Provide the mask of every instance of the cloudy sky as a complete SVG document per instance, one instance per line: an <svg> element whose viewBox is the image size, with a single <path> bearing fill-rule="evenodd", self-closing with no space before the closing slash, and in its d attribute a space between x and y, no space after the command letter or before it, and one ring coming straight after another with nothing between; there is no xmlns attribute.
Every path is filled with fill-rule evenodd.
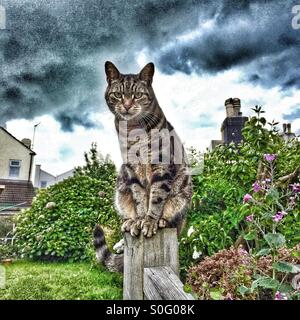
<svg viewBox="0 0 300 320"><path fill-rule="evenodd" d="M37 154L36 161L53 174L58 174L82 163L83 152L89 149L91 142L96 141L104 154L109 153L119 165L120 159L117 137L114 131L113 118L107 108L103 97L106 84L103 65L106 60L112 60L123 73L136 73L150 60L157 66L153 84L159 103L187 146L192 146L204 151L212 139L220 139L220 126L225 116L224 101L230 97L239 97L242 101L242 112L250 116L252 107L257 104L262 105L269 120L291 122L293 130L300 134L300 30L292 29L293 7L298 1L272 1L222 0L218 1L184 0L33 0L0 0L0 4L6 8L7 31L0 30L0 124L6 123L8 130L18 138L32 137L33 125L40 122L36 136L34 148Z"/></svg>

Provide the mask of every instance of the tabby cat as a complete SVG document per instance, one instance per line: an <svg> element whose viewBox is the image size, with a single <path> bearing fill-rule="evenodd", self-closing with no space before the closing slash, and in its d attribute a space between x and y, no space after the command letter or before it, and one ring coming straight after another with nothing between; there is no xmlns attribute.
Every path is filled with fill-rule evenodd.
<svg viewBox="0 0 300 320"><path fill-rule="evenodd" d="M115 117L115 125L119 140L123 162L117 179L116 198L116 207L123 220L122 231L129 232L133 236L137 236L141 233L146 237L151 237L156 234L158 228L176 227L179 234L183 226L185 213L190 203L192 195L192 185L184 149L172 126L167 120L155 96L152 86L154 71L154 63L149 63L137 74L121 74L112 62L105 62L105 70L108 84L105 94L107 105ZM105 239L102 229L97 225L94 234L97 259L111 270L116 271L122 271L123 265L123 256L114 254L109 251L105 243Z"/></svg>

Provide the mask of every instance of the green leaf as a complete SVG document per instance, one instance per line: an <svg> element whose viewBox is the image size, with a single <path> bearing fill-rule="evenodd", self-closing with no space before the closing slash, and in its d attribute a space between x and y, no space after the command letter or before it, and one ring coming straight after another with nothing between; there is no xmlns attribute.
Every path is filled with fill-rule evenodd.
<svg viewBox="0 0 300 320"><path fill-rule="evenodd" d="M254 240L256 236L256 233L254 232L251 232L247 233L245 236L244 234L244 239L249 241L250 240Z"/></svg>
<svg viewBox="0 0 300 320"><path fill-rule="evenodd" d="M293 264L285 262L275 262L277 263L273 263L273 265L272 265L274 269L280 272L289 273L299 273L300 271L300 267L297 266Z"/></svg>
<svg viewBox="0 0 300 320"><path fill-rule="evenodd" d="M279 248L283 246L284 246L285 242L285 238L282 234L278 233L274 234L273 233L269 233L265 235L264 234L264 238L271 247Z"/></svg>
<svg viewBox="0 0 300 320"><path fill-rule="evenodd" d="M221 292L220 289L211 289L210 292L210 297L214 300L221 300L223 297Z"/></svg>
<svg viewBox="0 0 300 320"><path fill-rule="evenodd" d="M261 249L258 253L257 251L256 256L264 256L270 254L271 250L272 249L263 248L265 249Z"/></svg>
<svg viewBox="0 0 300 320"><path fill-rule="evenodd" d="M300 258L300 251L293 251L291 254L293 257Z"/></svg>
<svg viewBox="0 0 300 320"><path fill-rule="evenodd" d="M238 292L243 295L244 295L251 292L251 288L247 288L246 286L242 285L238 287Z"/></svg>
<svg viewBox="0 0 300 320"><path fill-rule="evenodd" d="M253 282L251 288L253 290L257 288L257 287L261 287L269 289L276 289L280 284L278 280L270 278L271 277L261 277L254 281Z"/></svg>

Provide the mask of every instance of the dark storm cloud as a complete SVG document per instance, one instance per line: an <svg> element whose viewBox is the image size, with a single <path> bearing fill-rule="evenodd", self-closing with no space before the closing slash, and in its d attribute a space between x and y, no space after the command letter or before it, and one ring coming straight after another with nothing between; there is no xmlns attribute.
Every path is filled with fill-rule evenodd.
<svg viewBox="0 0 300 320"><path fill-rule="evenodd" d="M103 72L103 65L106 58L117 62L121 69L127 71L136 67L135 54L149 44L154 47L159 47L162 41L167 41L178 28L186 28L194 26L199 16L195 11L198 1L143 1L60 0L47 1L43 0L2 0L7 12L8 31L0 32L0 55L2 59L0 67L1 76L0 81L0 118L2 122L12 119L21 118L31 119L35 116L46 114L52 114L61 124L63 130L72 131L74 125L82 125L88 128L96 125L91 119L94 112L99 110L104 105L103 94L105 83ZM186 13L191 15L188 23L184 18ZM172 20L177 17L177 24Z"/></svg>
<svg viewBox="0 0 300 320"><path fill-rule="evenodd" d="M158 53L159 65L163 71L170 74L179 71L189 74L195 72L200 74L207 73L215 73L235 67L242 67L247 75L247 80L254 83L258 83L269 87L280 86L284 89L292 87L300 87L300 58L300 34L300 30L293 30L291 24L294 1L224 1L222 6L216 7L215 15L210 21L210 26L205 29L203 20L198 29L199 33L188 41L178 41L172 46L162 50Z"/></svg>
<svg viewBox="0 0 300 320"><path fill-rule="evenodd" d="M63 130L72 131L75 124L90 128L96 126L91 115L104 107L103 95L105 84L103 66L105 59L115 61L122 72L137 71L136 54L146 47L154 61L163 72L171 74L175 71L205 73L214 73L238 66L244 67L248 81L269 86L279 85L283 88L300 87L299 70L300 65L299 54L300 31L291 30L291 1L245 1L223 0L210 2L197 0L133 0L129 1L73 0L1 0L7 11L8 31L0 32L0 120L5 121L18 118L32 119L36 115L51 114L60 122ZM197 31L198 35L186 41L177 37L183 34ZM203 23L208 20L212 22L210 27L202 31Z"/></svg>

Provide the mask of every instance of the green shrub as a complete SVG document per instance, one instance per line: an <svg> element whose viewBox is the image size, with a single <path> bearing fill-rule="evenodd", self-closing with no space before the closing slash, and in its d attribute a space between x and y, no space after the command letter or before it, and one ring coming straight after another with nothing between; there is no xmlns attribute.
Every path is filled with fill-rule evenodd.
<svg viewBox="0 0 300 320"><path fill-rule="evenodd" d="M201 174L193 176L194 191L192 208L188 214L186 227L181 237L180 244L180 258L182 270L202 259L205 255L210 255L233 244L244 234L245 224L242 200L244 195L252 190L252 185L262 173L261 160L264 154L277 154L278 158L276 166L275 180L293 172L298 168L300 161L300 142L295 139L286 144L280 136L276 127L277 123L267 123L266 118L262 117L263 111L257 105L254 109L255 116L250 117L243 130L243 142L239 144L220 145L213 151L205 154L204 161L204 169ZM293 212L287 218L285 224L278 228L284 234L289 247L295 246L299 241L300 220L299 219L300 207L299 202ZM289 182L285 182L280 188L285 188ZM295 176L293 182L298 182Z"/></svg>
<svg viewBox="0 0 300 320"><path fill-rule="evenodd" d="M233 248L221 250L210 257L207 257L202 261L188 270L187 282L200 299L225 300L255 300L274 299L278 300L289 299L300 299L299 292L291 287L293 280L293 274L287 277L286 271L278 273L277 280L272 278L273 270L273 260L271 255L261 256L256 256L251 254L240 247ZM300 245L292 249L282 248L278 249L278 257L281 261L285 261L284 265L288 266L300 263L300 257L295 255L295 251L299 253ZM264 277L258 277L257 272L263 273Z"/></svg>
<svg viewBox="0 0 300 320"><path fill-rule="evenodd" d="M113 207L114 181L102 181L90 178L82 175L83 176L74 176L44 190L40 190L37 196L33 201L32 208L25 211L19 215L16 230L17 243L23 256L36 259L85 260L88 258L88 252L92 238L92 230L96 223L100 223L108 227L112 232L112 241L119 239L119 219ZM49 203L53 203L48 209ZM103 193L99 197L99 192Z"/></svg>

